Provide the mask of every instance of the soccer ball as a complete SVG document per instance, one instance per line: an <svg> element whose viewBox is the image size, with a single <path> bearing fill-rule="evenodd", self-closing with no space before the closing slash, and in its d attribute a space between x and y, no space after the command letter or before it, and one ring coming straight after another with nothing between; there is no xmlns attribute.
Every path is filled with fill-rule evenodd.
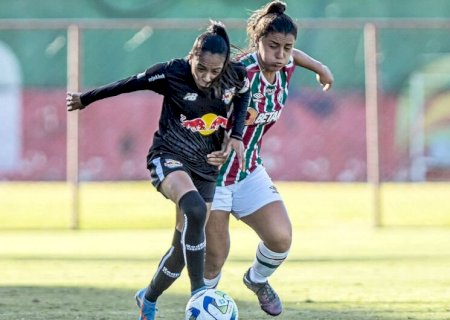
<svg viewBox="0 0 450 320"><path fill-rule="evenodd" d="M238 309L236 304L230 296L220 290L212 289L206 289L208 290L203 290L191 297L187 304L185 312L185 320L238 320Z"/></svg>

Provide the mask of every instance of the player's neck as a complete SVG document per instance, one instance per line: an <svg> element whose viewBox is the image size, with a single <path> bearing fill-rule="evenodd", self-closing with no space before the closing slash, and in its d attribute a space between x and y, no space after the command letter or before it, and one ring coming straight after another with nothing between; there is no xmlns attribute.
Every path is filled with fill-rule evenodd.
<svg viewBox="0 0 450 320"><path fill-rule="evenodd" d="M274 84L276 81L276 72L271 72L264 70L262 70L262 72L265 78L270 84Z"/></svg>

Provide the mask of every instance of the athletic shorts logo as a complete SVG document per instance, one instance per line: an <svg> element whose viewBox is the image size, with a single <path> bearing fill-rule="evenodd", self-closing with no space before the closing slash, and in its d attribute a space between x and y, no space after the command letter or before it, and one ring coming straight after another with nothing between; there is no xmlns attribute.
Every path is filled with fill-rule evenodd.
<svg viewBox="0 0 450 320"><path fill-rule="evenodd" d="M182 164L182 163L176 160L170 159L164 159L164 166L170 168L175 168L184 166Z"/></svg>
<svg viewBox="0 0 450 320"><path fill-rule="evenodd" d="M183 100L192 101L196 101L198 96L198 94L196 93L188 93L184 96Z"/></svg>
<svg viewBox="0 0 450 320"><path fill-rule="evenodd" d="M273 185L268 188L272 190L272 193L274 193L278 194L279 193L277 189L274 185Z"/></svg>

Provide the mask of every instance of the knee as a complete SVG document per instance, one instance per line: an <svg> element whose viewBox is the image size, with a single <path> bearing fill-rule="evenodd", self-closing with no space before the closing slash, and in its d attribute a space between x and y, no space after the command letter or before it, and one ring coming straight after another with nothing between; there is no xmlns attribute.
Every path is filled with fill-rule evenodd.
<svg viewBox="0 0 450 320"><path fill-rule="evenodd" d="M280 242L280 248L282 251L283 252L289 251L292 243L292 235L289 234L282 238Z"/></svg>
<svg viewBox="0 0 450 320"><path fill-rule="evenodd" d="M284 234L280 234L273 238L269 241L265 242L267 247L272 251L282 253L280 252L285 252L289 251L292 243L292 234L290 233L282 233Z"/></svg>
<svg viewBox="0 0 450 320"><path fill-rule="evenodd" d="M191 222L199 226L204 226L206 221L207 207L205 201L197 191L189 191L180 198L179 202L179 206L183 212Z"/></svg>

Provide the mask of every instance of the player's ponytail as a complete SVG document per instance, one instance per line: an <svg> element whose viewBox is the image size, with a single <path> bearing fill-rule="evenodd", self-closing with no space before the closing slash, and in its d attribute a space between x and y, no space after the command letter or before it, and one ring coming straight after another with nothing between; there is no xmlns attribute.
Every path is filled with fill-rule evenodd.
<svg viewBox="0 0 450 320"><path fill-rule="evenodd" d="M189 55L198 56L205 52L209 52L213 54L219 54L225 56L225 61L228 62L230 55L230 42L224 25L220 22L211 20L209 25L206 31L199 35L195 41L192 49Z"/></svg>
<svg viewBox="0 0 450 320"><path fill-rule="evenodd" d="M205 52L209 52L213 54L219 54L225 57L224 65L221 74L215 79L211 85L214 91L215 97L222 97L224 86L229 88L234 87L238 88L243 85L241 84L238 76L232 67L230 62L231 50L232 45L230 43L229 36L223 23L211 20L209 25L205 32L198 36L189 55L192 56L199 56Z"/></svg>
<svg viewBox="0 0 450 320"><path fill-rule="evenodd" d="M215 21L211 21L211 23L208 29L210 29L213 34L217 34L219 36L225 41L226 47L226 57L225 62L228 63L230 59L231 46L229 38L226 30L224 25L220 22Z"/></svg>
<svg viewBox="0 0 450 320"><path fill-rule="evenodd" d="M292 34L296 39L298 29L294 21L285 12L287 5L281 1L275 0L256 10L252 13L247 22L247 31L249 42L249 50L253 51L257 48L257 44L260 39L268 34L268 33L273 32L287 34Z"/></svg>

